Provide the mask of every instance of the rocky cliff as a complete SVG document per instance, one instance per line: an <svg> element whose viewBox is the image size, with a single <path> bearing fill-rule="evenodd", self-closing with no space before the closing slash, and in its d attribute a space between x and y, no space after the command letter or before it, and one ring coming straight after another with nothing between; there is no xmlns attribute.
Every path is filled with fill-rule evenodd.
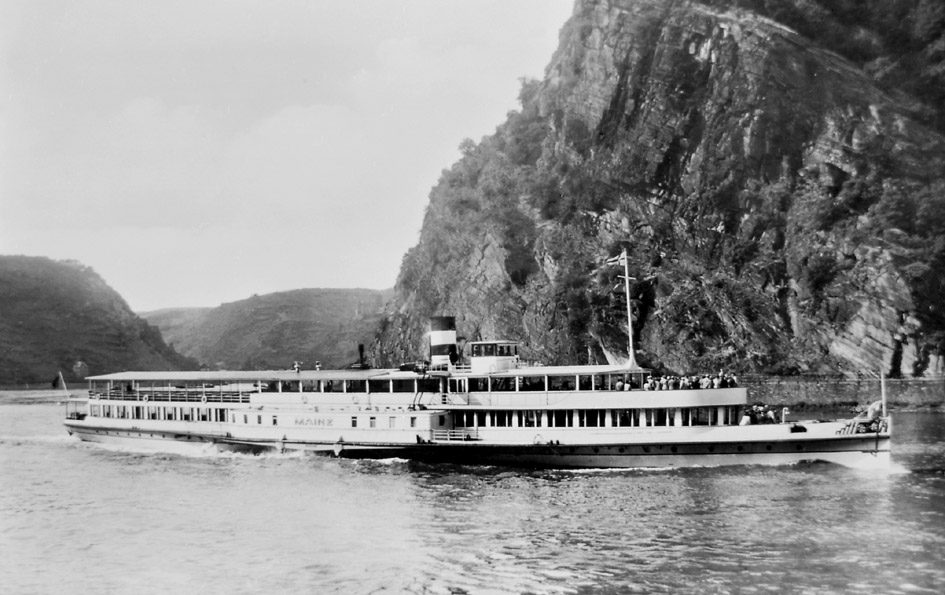
<svg viewBox="0 0 945 595"><path fill-rule="evenodd" d="M196 362L180 355L166 345L158 329L135 315L121 296L90 268L73 261L54 261L43 257L0 256L0 385L9 386L37 385L47 386L61 371L67 383L81 382L85 376L134 369L145 370L196 369Z"/></svg>
<svg viewBox="0 0 945 595"><path fill-rule="evenodd" d="M432 190L419 243L405 257L396 288L397 296L373 349L380 364L425 354L427 317L454 313L463 336L521 340L525 357L552 363L619 360L627 354L625 299L617 268L603 263L625 249L629 256L634 339L639 360L652 368L680 371L723 367L746 373L885 373L918 377L940 368L945 343L945 139L941 131L945 76L945 12L934 2L859 3L731 1L579 0L542 80L523 83L521 107L481 143L463 142L463 155Z"/></svg>

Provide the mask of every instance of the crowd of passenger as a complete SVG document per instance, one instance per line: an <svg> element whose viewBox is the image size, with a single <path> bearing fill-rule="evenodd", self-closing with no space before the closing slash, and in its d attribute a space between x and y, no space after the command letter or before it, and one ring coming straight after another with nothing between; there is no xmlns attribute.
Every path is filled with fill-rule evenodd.
<svg viewBox="0 0 945 595"><path fill-rule="evenodd" d="M626 384L621 381L616 384L616 390L626 390L642 388L644 390L681 390L731 388L737 386L737 378L732 374L728 374L720 371L717 375L708 375L676 376L670 375L659 377L650 376L643 382L643 386L639 387L633 382Z"/></svg>
<svg viewBox="0 0 945 595"><path fill-rule="evenodd" d="M772 424L779 423L777 415L775 411L766 405L757 404L745 409L738 425ZM782 410L782 421L787 412L786 408Z"/></svg>

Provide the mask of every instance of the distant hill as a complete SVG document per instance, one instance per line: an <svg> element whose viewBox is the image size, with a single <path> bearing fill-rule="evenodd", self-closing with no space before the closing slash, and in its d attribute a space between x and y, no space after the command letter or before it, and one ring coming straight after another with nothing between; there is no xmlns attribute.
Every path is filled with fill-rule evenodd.
<svg viewBox="0 0 945 595"><path fill-rule="evenodd" d="M371 344L377 332L385 302L392 296L392 291L360 289L301 289L255 296L248 299L225 304L215 308L177 308L141 313L142 317L158 327L169 344L182 353L198 360L207 367L221 369L278 369L291 367L294 361L302 361L305 368L313 368L317 360L326 368L342 367L356 362L359 358L358 344Z"/></svg>
<svg viewBox="0 0 945 595"><path fill-rule="evenodd" d="M166 345L158 329L134 314L121 296L90 268L74 261L55 261L44 257L0 256L0 386L35 384L48 385L61 370L67 382L80 382L86 375L101 374L130 369L149 370L196 369L196 362L182 356Z"/></svg>

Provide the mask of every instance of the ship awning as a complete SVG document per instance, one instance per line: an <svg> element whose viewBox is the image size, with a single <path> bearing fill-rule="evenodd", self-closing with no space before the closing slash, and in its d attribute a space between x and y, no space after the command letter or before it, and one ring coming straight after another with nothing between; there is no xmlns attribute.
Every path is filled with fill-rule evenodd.
<svg viewBox="0 0 945 595"><path fill-rule="evenodd" d="M365 380L390 374L396 370L384 369L354 369L350 370L302 370L297 372L293 370L245 371L131 371L86 377L90 381L99 382L112 381L116 382L189 383L265 382L276 381L280 382L334 380Z"/></svg>
<svg viewBox="0 0 945 595"><path fill-rule="evenodd" d="M648 374L651 370L637 367L629 368L624 365L587 365L585 366L538 366L518 368L487 374L493 377L540 376L565 376L588 375L617 374Z"/></svg>

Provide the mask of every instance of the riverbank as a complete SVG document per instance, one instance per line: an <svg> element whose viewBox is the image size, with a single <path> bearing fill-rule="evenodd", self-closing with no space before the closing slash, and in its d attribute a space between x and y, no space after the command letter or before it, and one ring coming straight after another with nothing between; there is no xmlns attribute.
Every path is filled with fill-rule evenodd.
<svg viewBox="0 0 945 595"><path fill-rule="evenodd" d="M763 402L774 407L788 407L795 411L850 408L861 409L882 398L882 385L878 378L851 379L837 376L774 377L768 376L749 376L740 378L740 384L748 389L750 402ZM887 407L892 410L934 410L945 409L945 379L885 379Z"/></svg>
<svg viewBox="0 0 945 595"><path fill-rule="evenodd" d="M28 404L51 403L59 403L67 400L70 398L87 398L88 394L88 390L71 390L67 393L61 389L33 389L29 390L0 390L0 404Z"/></svg>

